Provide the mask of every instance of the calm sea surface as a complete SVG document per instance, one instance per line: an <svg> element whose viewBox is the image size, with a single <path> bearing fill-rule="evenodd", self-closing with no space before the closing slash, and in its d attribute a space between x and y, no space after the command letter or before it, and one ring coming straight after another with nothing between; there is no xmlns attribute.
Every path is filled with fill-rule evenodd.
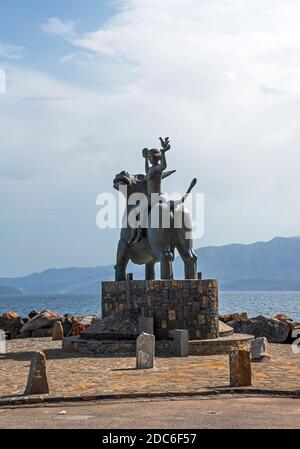
<svg viewBox="0 0 300 449"><path fill-rule="evenodd" d="M296 292L220 292L220 313L224 314L236 312L247 312L251 316L256 316L260 314L267 316L273 316L278 313L284 313L299 321L300 321L300 291ZM98 295L40 295L38 296L0 296L0 315L9 310L14 311L25 317L33 310L40 311L44 309L50 309L62 314L70 313L79 316L91 314L100 314L100 299Z"/></svg>

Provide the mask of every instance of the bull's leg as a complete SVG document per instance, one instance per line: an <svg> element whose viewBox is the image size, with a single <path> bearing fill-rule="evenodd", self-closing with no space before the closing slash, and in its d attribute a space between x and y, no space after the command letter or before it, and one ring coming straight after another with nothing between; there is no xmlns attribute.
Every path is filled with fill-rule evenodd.
<svg viewBox="0 0 300 449"><path fill-rule="evenodd" d="M145 279L148 280L155 280L155 264L154 262L150 262L145 265Z"/></svg>
<svg viewBox="0 0 300 449"><path fill-rule="evenodd" d="M174 259L174 256L171 250L166 250L162 253L160 261L161 267L161 278L162 280L167 279L173 279L173 268L172 263Z"/></svg>
<svg viewBox="0 0 300 449"><path fill-rule="evenodd" d="M115 280L118 281L122 281L126 280L126 268L129 260L128 247L127 243L123 240L120 240L118 245L117 254L117 261L115 267Z"/></svg>
<svg viewBox="0 0 300 449"><path fill-rule="evenodd" d="M182 259L184 263L185 271L185 279L197 279L197 256L194 252L192 248L192 240L188 239L190 240L185 240L184 245L181 245L177 247L177 248Z"/></svg>

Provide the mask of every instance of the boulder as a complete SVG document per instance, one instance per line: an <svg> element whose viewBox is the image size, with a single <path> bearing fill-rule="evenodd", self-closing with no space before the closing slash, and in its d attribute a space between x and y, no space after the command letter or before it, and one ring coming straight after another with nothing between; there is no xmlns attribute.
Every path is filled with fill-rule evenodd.
<svg viewBox="0 0 300 449"><path fill-rule="evenodd" d="M85 339L102 340L110 339L113 340L135 340L139 337L138 312L127 311L123 311L118 313L114 313L104 318L100 318L94 321L92 325L81 334L81 338Z"/></svg>
<svg viewBox="0 0 300 449"><path fill-rule="evenodd" d="M83 325L87 328L93 324L93 323L97 318L97 316L95 315L90 315L86 316L78 318L77 319L78 322Z"/></svg>
<svg viewBox="0 0 300 449"><path fill-rule="evenodd" d="M67 336L70 337L79 336L81 333L82 332L86 330L86 326L78 322L74 322L70 331L69 332Z"/></svg>
<svg viewBox="0 0 300 449"><path fill-rule="evenodd" d="M11 338L14 339L16 338L19 332L23 325L23 323L22 319L17 313L13 312L5 312L0 318L0 329L11 334Z"/></svg>
<svg viewBox="0 0 300 449"><path fill-rule="evenodd" d="M251 343L251 360L254 361L261 361L267 358L271 358L271 355L268 340L264 337L254 339Z"/></svg>
<svg viewBox="0 0 300 449"><path fill-rule="evenodd" d="M65 314L62 323L63 328L64 336L68 336L68 335L70 332L75 321L76 323L77 319L73 316L69 314Z"/></svg>
<svg viewBox="0 0 300 449"><path fill-rule="evenodd" d="M31 332L28 331L28 332L19 333L16 338L18 339L22 339L31 338Z"/></svg>
<svg viewBox="0 0 300 449"><path fill-rule="evenodd" d="M228 325L232 327L236 333L247 334L252 335L257 338L260 337L266 337L270 343L285 343L289 335L289 326L285 323L276 319L264 317L265 316L260 316L242 321L234 321L228 322Z"/></svg>
<svg viewBox="0 0 300 449"><path fill-rule="evenodd" d="M24 324L20 330L21 333L43 329L52 328L54 327L55 322L61 320L61 316L49 310L46 310L41 312L37 315Z"/></svg>
<svg viewBox="0 0 300 449"><path fill-rule="evenodd" d="M234 334L234 332L233 328L224 323L225 322L219 321L219 336L222 337L229 336Z"/></svg>
<svg viewBox="0 0 300 449"><path fill-rule="evenodd" d="M284 314L279 314L275 316L274 319L276 319L287 324L289 328L289 331L288 342L292 342L295 338L292 336L294 331L297 329L300 329L300 323L296 321Z"/></svg>
<svg viewBox="0 0 300 449"><path fill-rule="evenodd" d="M45 338L52 337L53 332L53 328L46 328L44 329L40 329L28 332L30 333L29 338ZM27 334L25 331L25 335ZM21 335L23 335L22 333Z"/></svg>
<svg viewBox="0 0 300 449"><path fill-rule="evenodd" d="M38 315L38 312L34 310L35 311L31 311L28 315L28 318L31 319Z"/></svg>
<svg viewBox="0 0 300 449"><path fill-rule="evenodd" d="M235 314L224 315L220 315L219 320L225 323L227 323L231 321L243 321L248 320L248 314L246 313L233 313Z"/></svg>

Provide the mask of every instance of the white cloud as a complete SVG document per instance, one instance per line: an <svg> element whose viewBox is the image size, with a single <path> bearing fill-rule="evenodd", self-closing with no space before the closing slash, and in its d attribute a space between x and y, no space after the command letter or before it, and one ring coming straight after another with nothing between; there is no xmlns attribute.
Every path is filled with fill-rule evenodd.
<svg viewBox="0 0 300 449"><path fill-rule="evenodd" d="M22 59L23 57L24 48L20 46L9 44L0 43L0 58L9 59Z"/></svg>
<svg viewBox="0 0 300 449"><path fill-rule="evenodd" d="M2 203L2 214L11 215L20 187L28 199L26 210L36 217L45 216L44 226L51 222L50 215L56 211L65 233L53 241L50 249L53 265L60 247L67 248L62 256L63 264L80 264L83 257L91 263L113 262L115 241L97 233L93 226L93 204L98 192L111 190L111 180L115 172L125 169L135 172L143 170L141 148L158 144L158 136L170 135L173 146L168 156L169 167L179 169L164 185L164 191L184 191L194 176L199 178L198 189L206 194L205 243L245 242L271 238L275 235L299 235L300 212L298 194L300 186L298 170L300 163L299 143L300 131L298 121L300 106L300 6L298 1L257 0L123 0L120 12L97 31L75 36L74 27L57 27L56 33L65 36L74 46L74 51L60 60L85 73L85 87L75 88L39 73L11 68L9 94L0 98L0 119L2 123L0 164L11 177L20 179L19 184L2 177L2 186L10 186ZM76 239L93 241L101 239L102 253L91 242L88 253L76 250ZM69 214L76 216L76 236L66 239ZM81 226L79 216L89 222Z"/></svg>
<svg viewBox="0 0 300 449"><path fill-rule="evenodd" d="M74 31L77 21L69 20L71 21L64 21L59 18L55 17L51 17L53 18L49 18L47 22L41 25L41 29L47 33L66 37L69 37L73 35Z"/></svg>

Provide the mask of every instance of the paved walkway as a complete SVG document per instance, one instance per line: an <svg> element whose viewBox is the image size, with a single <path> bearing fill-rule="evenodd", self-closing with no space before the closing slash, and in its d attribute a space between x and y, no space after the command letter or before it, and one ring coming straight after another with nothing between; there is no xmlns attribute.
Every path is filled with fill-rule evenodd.
<svg viewBox="0 0 300 449"><path fill-rule="evenodd" d="M13 429L21 428L34 429L138 429L229 429L249 429L262 428L277 429L300 428L300 399L272 398L240 398L227 396L226 398L210 399L143 401L119 401L69 405L29 407L12 409L0 409L0 428ZM61 414L64 410L65 414Z"/></svg>
<svg viewBox="0 0 300 449"><path fill-rule="evenodd" d="M0 357L0 398L15 397L23 394L25 387L32 355L32 351L44 350L48 363L48 375L51 393L50 397L61 396L67 397L78 396L85 396L90 397L102 395L134 394L196 393L229 387L229 380L228 357L222 356L206 357L172 358L156 358L156 369L139 371L135 370L135 358L102 358L92 355L72 354L61 352L61 342L53 342L49 339L27 340L16 340L8 342L8 353ZM293 354L292 350L290 345L271 345L272 359L268 361L252 364L253 378L253 388L257 389L278 390L300 390L300 354Z"/></svg>

